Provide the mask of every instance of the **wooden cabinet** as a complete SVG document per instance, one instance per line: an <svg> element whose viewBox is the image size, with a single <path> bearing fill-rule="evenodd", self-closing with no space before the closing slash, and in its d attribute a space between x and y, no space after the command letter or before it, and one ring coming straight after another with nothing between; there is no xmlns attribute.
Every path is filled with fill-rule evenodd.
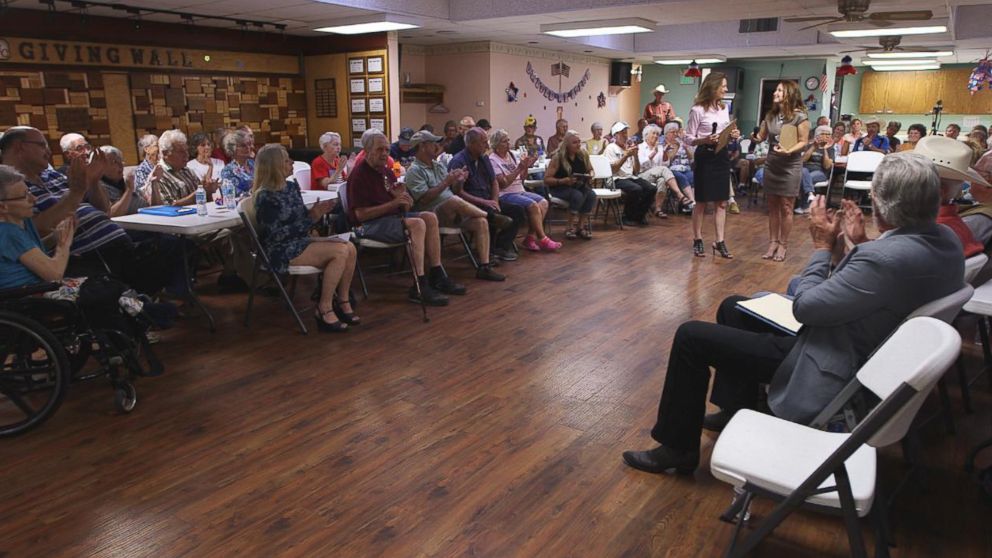
<svg viewBox="0 0 992 558"><path fill-rule="evenodd" d="M938 99L943 101L944 112L950 114L992 114L992 92L985 89L972 96L966 87L971 72L971 68L954 68L936 71L880 72L866 70L862 80L859 112L863 114L928 114Z"/></svg>

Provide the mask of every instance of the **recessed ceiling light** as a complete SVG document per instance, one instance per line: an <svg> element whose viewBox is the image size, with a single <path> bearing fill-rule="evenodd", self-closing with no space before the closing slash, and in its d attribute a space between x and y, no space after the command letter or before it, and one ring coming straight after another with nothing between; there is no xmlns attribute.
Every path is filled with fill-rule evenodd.
<svg viewBox="0 0 992 558"><path fill-rule="evenodd" d="M315 31L350 35L401 30L415 28L420 26L409 21L399 20L388 14L376 14L378 15L355 18L342 19L337 25L318 28L314 29Z"/></svg>
<svg viewBox="0 0 992 558"><path fill-rule="evenodd" d="M953 51L948 50L946 51L913 51L891 52L885 52L867 53L868 58L883 59L899 59L928 58L947 57L955 55Z"/></svg>
<svg viewBox="0 0 992 558"><path fill-rule="evenodd" d="M528 44L539 44L539 42L537 41L528 41Z"/></svg>
<svg viewBox="0 0 992 558"><path fill-rule="evenodd" d="M830 34L839 38L851 38L881 36L904 35L934 34L947 32L946 25L932 25L930 26L883 28L846 29L830 31Z"/></svg>
<svg viewBox="0 0 992 558"><path fill-rule="evenodd" d="M911 71L934 70L940 69L941 66L938 62L933 64L925 65L895 65L872 67L873 71Z"/></svg>
<svg viewBox="0 0 992 558"><path fill-rule="evenodd" d="M655 59L654 62L658 64L667 65L679 65L677 66L687 65L694 61L698 64L713 64L725 62L726 58L722 56L705 55L698 58L691 59L687 58L673 59Z"/></svg>
<svg viewBox="0 0 992 558"><path fill-rule="evenodd" d="M557 24L541 24L540 29L541 33L567 38L602 35L624 34L650 32L656 29L657 23L650 20L639 18L627 18L623 19L582 21Z"/></svg>

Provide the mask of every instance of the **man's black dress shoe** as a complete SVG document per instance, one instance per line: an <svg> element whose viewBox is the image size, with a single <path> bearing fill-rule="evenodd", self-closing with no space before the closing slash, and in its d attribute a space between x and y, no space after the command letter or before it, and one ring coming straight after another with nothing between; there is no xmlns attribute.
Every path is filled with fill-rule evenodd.
<svg viewBox="0 0 992 558"><path fill-rule="evenodd" d="M633 468L652 473L661 473L672 469L681 474L692 474L698 466L699 460L699 452L679 450L660 446L654 449L645 451L627 451L623 453L623 458L626 463Z"/></svg>
<svg viewBox="0 0 992 558"><path fill-rule="evenodd" d="M705 415L702 427L707 430L715 432L721 432L729 422L735 413L727 410L721 410L717 412Z"/></svg>

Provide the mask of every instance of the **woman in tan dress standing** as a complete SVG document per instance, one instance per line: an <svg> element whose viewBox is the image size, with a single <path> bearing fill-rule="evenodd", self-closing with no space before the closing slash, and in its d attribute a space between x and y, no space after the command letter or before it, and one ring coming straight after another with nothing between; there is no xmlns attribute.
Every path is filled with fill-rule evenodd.
<svg viewBox="0 0 992 558"><path fill-rule="evenodd" d="M786 258L788 241L793 222L793 206L800 189L802 170L802 154L810 126L797 84L792 81L781 81L773 93L773 106L764 119L757 135L758 141L768 140L770 149L766 160L763 182L768 205L769 219L769 248L762 258L781 262ZM796 128L795 144L786 149L780 145L780 136L786 124Z"/></svg>

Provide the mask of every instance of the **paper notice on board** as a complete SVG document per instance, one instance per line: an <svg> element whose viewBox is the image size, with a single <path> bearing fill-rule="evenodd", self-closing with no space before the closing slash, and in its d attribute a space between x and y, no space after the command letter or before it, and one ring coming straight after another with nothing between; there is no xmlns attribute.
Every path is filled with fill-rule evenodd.
<svg viewBox="0 0 992 558"><path fill-rule="evenodd" d="M964 116L962 119L962 128L968 129L972 128L980 123L980 116Z"/></svg>

